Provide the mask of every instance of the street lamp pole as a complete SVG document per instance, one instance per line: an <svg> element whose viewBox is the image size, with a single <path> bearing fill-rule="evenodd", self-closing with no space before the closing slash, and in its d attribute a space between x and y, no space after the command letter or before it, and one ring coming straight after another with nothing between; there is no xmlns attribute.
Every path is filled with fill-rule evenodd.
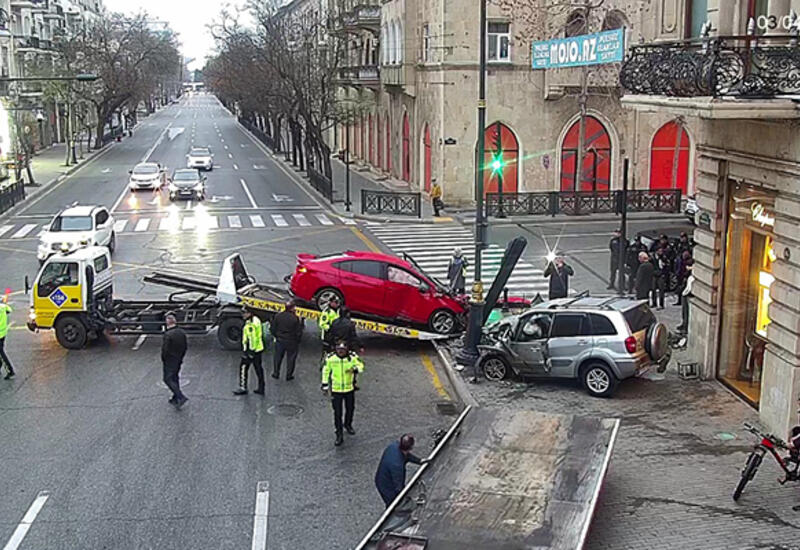
<svg viewBox="0 0 800 550"><path fill-rule="evenodd" d="M477 143L475 163L476 172L475 177L475 195L476 201L474 277L465 344L460 353L458 359L461 364L473 367L473 383L478 381L478 354L477 345L480 340L484 303L483 296L482 269L482 251L485 246L486 234L486 225L484 209L484 193L486 102L486 0L480 0L479 35L479 86L477 132Z"/></svg>
<svg viewBox="0 0 800 550"><path fill-rule="evenodd" d="M345 208L348 213L351 209L350 192L350 118L350 110L348 106L346 119L347 123L345 129L345 151L344 155L345 171Z"/></svg>

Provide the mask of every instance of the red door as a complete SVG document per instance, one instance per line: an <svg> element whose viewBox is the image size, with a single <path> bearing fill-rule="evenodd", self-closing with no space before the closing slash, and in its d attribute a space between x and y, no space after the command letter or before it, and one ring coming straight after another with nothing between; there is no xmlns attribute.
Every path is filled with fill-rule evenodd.
<svg viewBox="0 0 800 550"><path fill-rule="evenodd" d="M424 180L424 188L426 192L430 192L432 181L432 150L430 130L429 125L426 123L424 131L423 143L424 151L424 164L423 168L424 172L423 178Z"/></svg>
<svg viewBox="0 0 800 550"><path fill-rule="evenodd" d="M509 127L501 123L493 123L486 128L484 136L484 167L484 193L497 193L499 188L498 183L502 180L502 192L516 193L518 189L518 143L516 137ZM501 161L501 169L496 169L492 163L497 159Z"/></svg>
<svg viewBox="0 0 800 550"><path fill-rule="evenodd" d="M405 112L403 119L402 163L402 179L408 183L410 180L411 163L410 160L410 128L408 114Z"/></svg>
<svg viewBox="0 0 800 550"><path fill-rule="evenodd" d="M392 317L419 323L426 323L431 312L431 305L429 300L430 292L423 293L420 289L424 287L422 280L407 270L389 264L387 271L387 280L385 284L386 291L384 299L385 307Z"/></svg>
<svg viewBox="0 0 800 550"><path fill-rule="evenodd" d="M383 148L382 146L383 144L380 119L380 114L376 115L377 141L377 162L376 167L380 169L383 165Z"/></svg>
<svg viewBox="0 0 800 550"><path fill-rule="evenodd" d="M650 189L672 189L679 188L683 195L687 193L690 146L688 134L684 128L673 120L661 127L656 133L653 139L651 151L650 184Z"/></svg>
<svg viewBox="0 0 800 550"><path fill-rule="evenodd" d="M385 142L386 148L385 169L387 172L391 172L391 144L390 123L388 113L386 117L385 128Z"/></svg>
<svg viewBox="0 0 800 550"><path fill-rule="evenodd" d="M591 116L587 116L585 124L584 154L579 184L576 169L580 122L576 121L569 129L562 144L561 155L561 191L608 191L610 184L611 160L611 151L610 138L608 132L599 120Z"/></svg>

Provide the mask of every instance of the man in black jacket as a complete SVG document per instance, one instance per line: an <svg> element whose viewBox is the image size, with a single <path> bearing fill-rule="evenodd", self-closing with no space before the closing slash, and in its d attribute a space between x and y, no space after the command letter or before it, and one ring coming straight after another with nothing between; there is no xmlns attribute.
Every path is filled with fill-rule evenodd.
<svg viewBox="0 0 800 550"><path fill-rule="evenodd" d="M549 299L563 298L568 296L569 284L569 277L575 274L572 267L565 263L563 257L556 257L553 262L549 262L544 272L544 277L549 277Z"/></svg>
<svg viewBox="0 0 800 550"><path fill-rule="evenodd" d="M664 249L658 248L655 253L652 260L654 267L654 286L652 291L651 306L658 309L664 309L665 301L665 291L667 287L667 280L669 276L670 268L670 263L667 255Z"/></svg>
<svg viewBox="0 0 800 550"><path fill-rule="evenodd" d="M356 327L351 318L349 308L342 306L339 312L339 317L331 324L330 328L326 333L326 342L332 350L338 342L345 342L351 352L363 353L364 349L362 344L358 337Z"/></svg>
<svg viewBox="0 0 800 550"><path fill-rule="evenodd" d="M286 378L287 382L293 380L296 361L303 329L303 324L296 314L294 301L288 301L285 306L285 310L275 316L271 325L271 333L275 339L275 345L272 377L276 379L280 378L280 368L284 356L286 356L287 369Z"/></svg>
<svg viewBox="0 0 800 550"><path fill-rule="evenodd" d="M179 409L189 400L181 391L179 381L179 375L183 359L187 349L187 341L185 332L177 326L177 321L175 315L171 312L166 314L165 319L166 328L162 340L162 346L161 355L163 366L163 381L171 391L173 395L169 402Z"/></svg>
<svg viewBox="0 0 800 550"><path fill-rule="evenodd" d="M635 286L635 295L637 300L647 300L653 288L653 281L655 268L647 252L641 251L638 257L639 261L639 265L636 271Z"/></svg>

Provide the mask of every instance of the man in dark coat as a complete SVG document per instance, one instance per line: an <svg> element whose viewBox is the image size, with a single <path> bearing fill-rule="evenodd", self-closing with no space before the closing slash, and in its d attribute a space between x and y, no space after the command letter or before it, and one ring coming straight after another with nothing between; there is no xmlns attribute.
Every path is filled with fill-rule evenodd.
<svg viewBox="0 0 800 550"><path fill-rule="evenodd" d="M375 475L375 485L387 508L402 491L405 485L406 465L409 461L416 464L425 464L428 459L421 459L411 453L415 443L414 435L404 434L399 441L393 441L384 451Z"/></svg>
<svg viewBox="0 0 800 550"><path fill-rule="evenodd" d="M627 249L627 263L629 271L628 278L628 287L627 289L628 293L632 293L634 289L636 273L640 264L638 256L641 251L647 252L647 247L641 242L641 236L637 236Z"/></svg>
<svg viewBox="0 0 800 550"><path fill-rule="evenodd" d="M271 376L277 380L280 376L280 369L284 356L286 356L287 370L286 377L287 381L293 380L296 361L303 329L303 324L295 312L296 306L293 300L285 304L285 310L275 316L271 325L271 333L275 339L275 347L273 359L273 372Z"/></svg>
<svg viewBox="0 0 800 550"><path fill-rule="evenodd" d="M342 306L339 311L339 316L331 325L326 334L326 342L332 350L338 342L345 342L351 352L364 353L363 345L358 337L356 327L352 320L349 308Z"/></svg>
<svg viewBox="0 0 800 550"><path fill-rule="evenodd" d="M609 243L610 257L610 277L607 289L612 289L616 288L618 271L620 258L620 247L624 245L622 241L621 231L620 229L616 229Z"/></svg>
<svg viewBox="0 0 800 550"><path fill-rule="evenodd" d="M653 287L653 281L655 268L647 252L641 251L638 256L639 264L636 274L635 283L635 295L637 300L648 300Z"/></svg>
<svg viewBox="0 0 800 550"><path fill-rule="evenodd" d="M169 401L172 405L179 409L189 400L181 391L179 381L179 375L183 359L187 350L187 341L185 332L177 326L177 321L174 313L167 313L165 317L165 322L166 328L162 340L162 346L161 355L163 367L163 381L173 394Z"/></svg>
<svg viewBox="0 0 800 550"><path fill-rule="evenodd" d="M665 303L665 291L667 287L667 281L669 276L670 268L669 260L663 248L658 248L653 256L652 261L654 268L654 278L653 282L654 286L652 291L651 306L658 309L664 309Z"/></svg>
<svg viewBox="0 0 800 550"><path fill-rule="evenodd" d="M549 277L549 299L563 298L568 296L569 284L569 277L575 274L572 267L565 263L563 257L556 257L553 262L549 262L544 272L544 277Z"/></svg>

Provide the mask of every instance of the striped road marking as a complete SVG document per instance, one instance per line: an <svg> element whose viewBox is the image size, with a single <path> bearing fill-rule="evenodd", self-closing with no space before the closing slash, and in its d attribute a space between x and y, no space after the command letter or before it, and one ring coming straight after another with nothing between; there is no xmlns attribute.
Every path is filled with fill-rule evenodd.
<svg viewBox="0 0 800 550"><path fill-rule="evenodd" d="M297 223L301 226L309 226L312 224L306 219L305 215L301 214L293 214L293 216Z"/></svg>
<svg viewBox="0 0 800 550"><path fill-rule="evenodd" d="M282 215L278 214L272 214L271 217L276 226L281 227L286 227L289 225Z"/></svg>
<svg viewBox="0 0 800 550"><path fill-rule="evenodd" d="M259 215L250 215L250 219L252 227L261 228L265 227L265 223L261 216Z"/></svg>

